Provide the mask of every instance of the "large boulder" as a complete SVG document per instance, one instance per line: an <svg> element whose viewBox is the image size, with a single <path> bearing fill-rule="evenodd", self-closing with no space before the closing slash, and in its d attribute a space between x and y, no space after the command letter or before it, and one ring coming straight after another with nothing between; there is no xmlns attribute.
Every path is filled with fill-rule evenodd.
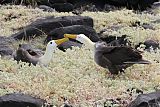
<svg viewBox="0 0 160 107"><path fill-rule="evenodd" d="M68 1L66 0L50 0L48 1L52 4L57 3L66 3Z"/></svg>
<svg viewBox="0 0 160 107"><path fill-rule="evenodd" d="M0 3L1 4L11 3L18 4L22 4L20 3L27 5L34 5L36 4L41 5L45 5L50 6L56 3L70 3L74 5L75 9L78 7L78 8L81 7L91 4L91 5L95 5L96 8L101 11L101 9L102 11L106 3L107 4L114 5L119 7L121 6L125 6L130 9L142 10L146 9L146 8L151 6L154 2L158 2L158 0L1 0ZM64 8L63 6L62 8Z"/></svg>
<svg viewBox="0 0 160 107"><path fill-rule="evenodd" d="M84 34L92 40L90 41L96 42L100 40L98 35L95 30L91 27L82 25L74 25L70 26L57 28L50 32L47 37L45 41L46 42L48 42L53 39L59 39L64 37L64 34Z"/></svg>
<svg viewBox="0 0 160 107"><path fill-rule="evenodd" d="M0 36L0 45L9 45L15 42L15 39L10 37Z"/></svg>
<svg viewBox="0 0 160 107"><path fill-rule="evenodd" d="M1 36L0 37L0 54L1 56L5 56L8 55L6 56L10 55L8 56L13 55L11 54L15 51L14 50L12 46L13 42L14 42L16 41L12 38Z"/></svg>
<svg viewBox="0 0 160 107"><path fill-rule="evenodd" d="M105 37L101 37L100 39L105 42L109 45L116 46L131 46L131 41L129 40L127 35L118 36L120 37L110 35L110 36Z"/></svg>
<svg viewBox="0 0 160 107"><path fill-rule="evenodd" d="M20 5L18 4L29 5L35 5L36 4L41 5L41 4L45 5L49 5L51 3L49 1L51 0L0 0L0 4L13 4Z"/></svg>
<svg viewBox="0 0 160 107"><path fill-rule="evenodd" d="M55 8L54 10L53 8L46 5L39 5L38 8L43 10L44 11L51 12L55 12Z"/></svg>
<svg viewBox="0 0 160 107"><path fill-rule="evenodd" d="M160 49L159 42L158 40L149 39L147 40L143 41L145 42L139 42L136 46L135 44L135 49L141 48L142 46L140 45L145 45L144 50L148 51L149 52L153 51L154 49L156 53L157 48L158 49Z"/></svg>
<svg viewBox="0 0 160 107"><path fill-rule="evenodd" d="M106 3L107 4L113 5L119 7L124 6L130 9L140 10L144 10L148 7L150 7L153 3L159 1L157 0L67 0L67 2L74 4L77 9L77 4L79 8L80 7L83 6L89 3L96 6L97 9L101 11L102 10L104 9Z"/></svg>
<svg viewBox="0 0 160 107"><path fill-rule="evenodd" d="M73 11L74 6L70 3L55 3L52 5L50 6L56 10L56 11L61 12L68 12Z"/></svg>
<svg viewBox="0 0 160 107"><path fill-rule="evenodd" d="M160 48L159 45L159 41L157 40L147 39L149 40L145 40L144 43L145 47L146 45L145 49L148 49L153 48L155 51L155 49L159 49Z"/></svg>
<svg viewBox="0 0 160 107"><path fill-rule="evenodd" d="M25 39L30 39L37 36L44 34L47 34L48 35L50 31L54 30L56 28L69 26L74 25L84 25L88 26L93 27L93 19L89 17L85 16L65 16L61 17L56 17L58 18L49 17L45 19L41 19L34 22L27 26L23 29L17 33L10 36L13 37L13 38L18 40Z"/></svg>
<svg viewBox="0 0 160 107"><path fill-rule="evenodd" d="M138 95L138 96L135 100L130 103L128 107L159 107L160 101L160 91L156 91L158 92L154 92L147 94L142 94Z"/></svg>
<svg viewBox="0 0 160 107"><path fill-rule="evenodd" d="M101 9L102 11L106 3L107 4L114 5L119 7L121 6L125 6L130 9L142 10L146 9L146 8L151 6L154 2L158 2L158 0L1 0L0 3L1 4L11 3L18 4L22 4L20 3L27 5L33 5L37 4L40 5L44 5L51 6L56 3L70 3L74 5L75 9L78 7L78 8L81 7L91 4L91 8L94 4L96 8L101 11ZM63 6L62 8L64 8Z"/></svg>
<svg viewBox="0 0 160 107"><path fill-rule="evenodd" d="M0 4L11 3L14 1L12 0L1 0L0 3Z"/></svg>
<svg viewBox="0 0 160 107"><path fill-rule="evenodd" d="M141 10L147 9L146 8L151 6L153 3L159 1L157 0L107 0L107 3L117 6L125 6L130 9Z"/></svg>
<svg viewBox="0 0 160 107"><path fill-rule="evenodd" d="M10 47L6 45L0 45L0 54L2 57L5 56L11 56L13 54L14 50Z"/></svg>
<svg viewBox="0 0 160 107"><path fill-rule="evenodd" d="M0 107L42 107L46 101L42 99L31 97L33 96L17 93L13 93L11 94L7 94L3 96L0 97Z"/></svg>

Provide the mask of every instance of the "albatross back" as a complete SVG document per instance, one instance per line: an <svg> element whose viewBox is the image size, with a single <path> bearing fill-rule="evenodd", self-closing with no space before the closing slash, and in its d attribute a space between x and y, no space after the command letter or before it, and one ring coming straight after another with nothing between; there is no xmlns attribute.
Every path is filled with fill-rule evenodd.
<svg viewBox="0 0 160 107"><path fill-rule="evenodd" d="M94 58L96 63L102 67L107 68L108 68L111 73L116 74L123 69L125 69L130 66L137 63L138 64L149 64L150 62L146 60L143 60L142 57L141 53L138 51L128 46L108 46L102 43L97 43L95 49L95 54Z"/></svg>

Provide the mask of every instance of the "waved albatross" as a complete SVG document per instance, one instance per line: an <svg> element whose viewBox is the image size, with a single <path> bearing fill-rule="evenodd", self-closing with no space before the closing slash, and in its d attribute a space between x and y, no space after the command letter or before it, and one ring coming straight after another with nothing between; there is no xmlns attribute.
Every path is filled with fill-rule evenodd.
<svg viewBox="0 0 160 107"><path fill-rule="evenodd" d="M77 34L79 35L71 34L65 34L64 37L69 37L67 38L75 39L89 47L90 49L94 50L94 59L96 63L100 66L104 68L108 68L111 74L118 74L120 70L120 72L124 72L124 68L125 69L130 66L134 64L150 64L150 62L142 59L142 56L140 52L128 46L106 46L108 45L104 42L97 42L95 43L91 41L88 37L83 34Z"/></svg>
<svg viewBox="0 0 160 107"><path fill-rule="evenodd" d="M48 43L46 47L46 51L45 51L44 55L40 55L37 53L30 50L25 50L25 49L21 47L21 44L19 47L17 51L16 50L16 54L15 56L17 57L14 57L15 60L18 59L17 61L21 60L23 62L27 62L31 64L32 63L34 65L38 64L46 66L48 65L52 58L52 56L54 52L58 45L62 44L64 42L70 40L67 38L63 38L61 39L53 40Z"/></svg>

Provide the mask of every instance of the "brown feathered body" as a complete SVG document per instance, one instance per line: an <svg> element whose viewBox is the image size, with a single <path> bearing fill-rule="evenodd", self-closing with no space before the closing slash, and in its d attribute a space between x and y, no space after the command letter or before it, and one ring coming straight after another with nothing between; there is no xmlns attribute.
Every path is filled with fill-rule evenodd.
<svg viewBox="0 0 160 107"><path fill-rule="evenodd" d="M20 44L19 47L16 51L15 56L14 54L14 59L18 61L19 63L19 61L26 62L30 64L33 63L31 64L36 65L38 63L38 59L40 56L40 55L31 49L27 49L23 48Z"/></svg>
<svg viewBox="0 0 160 107"><path fill-rule="evenodd" d="M141 53L137 50L136 50L129 46L108 46L103 43L96 43L95 49L95 53L94 58L95 62L102 67L107 68L108 68L112 75L113 74L118 74L120 70L121 72L125 71L123 70L130 66L134 64L149 64L150 62L146 60L143 60L142 57Z"/></svg>

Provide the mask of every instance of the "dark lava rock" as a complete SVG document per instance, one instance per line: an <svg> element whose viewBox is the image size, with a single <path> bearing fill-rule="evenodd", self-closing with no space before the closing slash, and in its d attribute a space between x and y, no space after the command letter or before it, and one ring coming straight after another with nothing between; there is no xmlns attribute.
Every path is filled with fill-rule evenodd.
<svg viewBox="0 0 160 107"><path fill-rule="evenodd" d="M144 29L148 29L155 30L155 27L154 29L153 25L145 23L144 22L142 26Z"/></svg>
<svg viewBox="0 0 160 107"><path fill-rule="evenodd" d="M56 11L61 12L68 12L73 11L74 6L70 3L56 3L50 6L56 10Z"/></svg>
<svg viewBox="0 0 160 107"><path fill-rule="evenodd" d="M72 46L77 47L81 47L82 45L82 44L76 41L69 41L65 42L59 45L58 48L59 49L63 51L63 52L67 51L65 50L69 48L72 49Z"/></svg>
<svg viewBox="0 0 160 107"><path fill-rule="evenodd" d="M105 3L103 10L108 11L113 11L117 9L117 7L112 5L106 4Z"/></svg>
<svg viewBox="0 0 160 107"><path fill-rule="evenodd" d="M106 99L105 103L104 101L104 106L102 107L127 107L128 103L126 100L122 100L121 98L115 98L113 99Z"/></svg>
<svg viewBox="0 0 160 107"><path fill-rule="evenodd" d="M145 49L145 50L150 51L151 46L153 49L153 50L158 49L160 48L159 45L159 41L158 40L154 40L150 39L143 42L140 42L139 44L135 46L136 50L139 46L140 47L141 44L144 44L146 46Z"/></svg>
<svg viewBox="0 0 160 107"><path fill-rule="evenodd" d="M146 49L149 49L151 46L154 50L155 49L159 48L159 41L153 40L146 40L144 43L144 44L146 47Z"/></svg>
<svg viewBox="0 0 160 107"><path fill-rule="evenodd" d="M48 42L53 39L59 39L64 37L64 34L84 34L92 40L90 41L96 42L100 40L97 33L96 32L92 27L81 25L74 25L72 26L62 27L55 29L49 33L45 41L46 42Z"/></svg>
<svg viewBox="0 0 160 107"><path fill-rule="evenodd" d="M3 58L3 56L7 56L10 55L8 56L13 55L11 54L15 51L13 49L6 45L0 45L0 54Z"/></svg>
<svg viewBox="0 0 160 107"><path fill-rule="evenodd" d="M148 29L155 30L155 27L154 29L153 24L144 23L140 24L142 23L139 21L135 21L137 22L132 23L131 27L139 27L140 26L144 28L144 29Z"/></svg>
<svg viewBox="0 0 160 107"><path fill-rule="evenodd" d="M0 45L9 45L15 42L16 40L10 37L0 36Z"/></svg>
<svg viewBox="0 0 160 107"><path fill-rule="evenodd" d="M125 6L126 7L130 9L140 10L144 10L148 7L150 7L153 3L159 1L157 0L67 0L67 2L74 4L75 8L83 7L85 4L85 6L89 4L96 5L94 6L98 9L96 10L103 11L104 7L105 9L105 4L108 4L113 5L119 7Z"/></svg>
<svg viewBox="0 0 160 107"><path fill-rule="evenodd" d="M12 0L1 0L0 3L0 4L11 3L14 1Z"/></svg>
<svg viewBox="0 0 160 107"><path fill-rule="evenodd" d="M57 3L66 3L68 1L66 0L50 0L48 1L52 4Z"/></svg>
<svg viewBox="0 0 160 107"><path fill-rule="evenodd" d="M32 97L33 96L17 93L13 93L11 94L7 94L3 96L0 97L0 107L42 107L46 101L41 99Z"/></svg>
<svg viewBox="0 0 160 107"><path fill-rule="evenodd" d="M14 4L21 4L21 3L25 5L31 5L29 4L33 5L37 4L40 5L44 5L51 6L52 4L59 3L72 3L70 4L74 5L74 9L76 9L80 7L86 6L90 4L91 4L90 6L92 7L91 5L94 5L94 8L95 6L97 10L102 11L105 6L105 4L107 4L114 5L118 7L125 6L130 9L141 10L145 10L146 8L151 6L154 2L158 2L158 0L36 0L38 1L30 0L32 1L28 0L1 0L0 3L1 4L11 3Z"/></svg>
<svg viewBox="0 0 160 107"><path fill-rule="evenodd" d="M138 95L138 96L135 100L130 103L128 107L159 107L160 101L160 91L156 91L158 92L154 92L147 94L142 94Z"/></svg>
<svg viewBox="0 0 160 107"><path fill-rule="evenodd" d="M11 49L12 45L12 43L16 41L12 38L1 36L0 37L0 55L3 56L7 56L5 55L9 56L7 55L12 55L13 51L14 51L12 47Z"/></svg>
<svg viewBox="0 0 160 107"><path fill-rule="evenodd" d="M131 40L130 42L127 38L127 35L123 35L120 37L113 36L109 36L101 38L100 37L101 40L106 42L108 44L114 46L131 46Z"/></svg>
<svg viewBox="0 0 160 107"><path fill-rule="evenodd" d="M75 1L77 0L74 1L70 0L72 1L68 1L68 2L73 4L74 6L74 10L85 11L94 11L92 12L98 11L102 11L104 7L105 3L106 2L95 0L79 0Z"/></svg>
<svg viewBox="0 0 160 107"><path fill-rule="evenodd" d="M153 3L159 1L157 0L107 0L108 3L116 6L125 6L130 9L140 10L144 10L148 7L150 7Z"/></svg>
<svg viewBox="0 0 160 107"><path fill-rule="evenodd" d="M45 5L41 5L37 7L41 9L44 11L51 12L56 12L54 11L56 10L51 7Z"/></svg>
<svg viewBox="0 0 160 107"><path fill-rule="evenodd" d="M10 3L8 4L19 5L21 4L26 5L34 5L38 3L34 0L1 0L0 3L1 4L6 4ZM42 1L43 1L44 0L42 0Z"/></svg>
<svg viewBox="0 0 160 107"><path fill-rule="evenodd" d="M38 5L36 4L41 5L43 4L44 5L49 5L49 1L51 0L0 0L0 4L7 4L20 5L20 4L27 5Z"/></svg>
<svg viewBox="0 0 160 107"><path fill-rule="evenodd" d="M107 0L107 3L112 5L119 6L123 6L127 4L127 0ZM136 2L137 0L134 1ZM129 0L128 1L129 3Z"/></svg>
<svg viewBox="0 0 160 107"><path fill-rule="evenodd" d="M22 30L15 34L11 35L12 38L13 36L13 38L18 40L25 39L30 39L37 36L44 34L48 35L50 31L54 30L56 28L69 26L74 25L84 25L88 26L93 27L93 19L89 17L85 16L62 16L64 17L59 17L55 18L51 17L44 19L42 19L38 20L27 26Z"/></svg>

